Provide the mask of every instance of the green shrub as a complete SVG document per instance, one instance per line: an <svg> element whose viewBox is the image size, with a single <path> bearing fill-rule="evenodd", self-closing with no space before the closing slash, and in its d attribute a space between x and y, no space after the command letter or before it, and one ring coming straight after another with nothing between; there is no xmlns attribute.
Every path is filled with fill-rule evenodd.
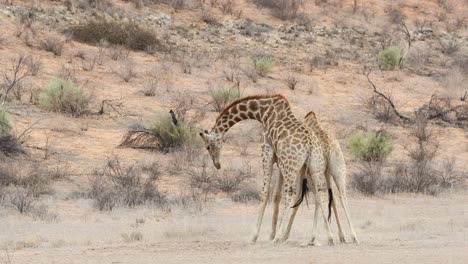
<svg viewBox="0 0 468 264"><path fill-rule="evenodd" d="M378 132L365 132L359 131L351 136L348 143L348 147L350 148L352 155L356 158L368 162L377 161L384 161L393 149L393 143L391 137L380 131Z"/></svg>
<svg viewBox="0 0 468 264"><path fill-rule="evenodd" d="M154 117L150 129L153 133L158 139L161 150L167 151L180 148L184 146L190 146L199 143L199 137L193 126L189 124L181 123L176 126L173 122L172 118L168 113L162 112L157 112Z"/></svg>
<svg viewBox="0 0 468 264"><path fill-rule="evenodd" d="M9 114L7 110L4 106L0 106L0 136L3 136L8 134L11 129L10 118Z"/></svg>
<svg viewBox="0 0 468 264"><path fill-rule="evenodd" d="M220 112L230 103L241 97L241 92L237 89L230 87L223 87L221 88L215 89L210 91L211 101L210 103L214 109L216 111Z"/></svg>
<svg viewBox="0 0 468 264"><path fill-rule="evenodd" d="M378 61L380 66L385 69L393 69L398 65L399 65L401 59L401 55L400 48L395 46L392 46L381 50L380 51L378 55Z"/></svg>
<svg viewBox="0 0 468 264"><path fill-rule="evenodd" d="M254 62L255 68L258 74L263 77L267 75L270 71L271 73L274 63L273 58L271 57L264 56L254 59Z"/></svg>
<svg viewBox="0 0 468 264"><path fill-rule="evenodd" d="M94 44L98 43L102 40L104 40L111 44L118 45L122 45L134 50L138 50L152 52L158 49L162 49L162 46L154 32L148 29L141 28L137 23L133 21L111 20L107 20L103 18L98 18L96 19L92 19L74 26L70 28L74 38L79 41Z"/></svg>
<svg viewBox="0 0 468 264"><path fill-rule="evenodd" d="M135 128L128 132L124 137L120 146L127 147L149 149L156 149L163 152L170 152L182 149L182 148L196 145L200 143L199 137L195 129L191 123L179 122L175 124L169 113L163 112L156 112L156 113L151 122L149 128Z"/></svg>
<svg viewBox="0 0 468 264"><path fill-rule="evenodd" d="M47 85L42 88L41 94L39 98L39 103L42 108L49 111L57 112L70 113L73 117L77 117L84 114L88 109L90 98L90 96L84 92L82 88L78 86L70 80L66 80L59 78L53 78Z"/></svg>

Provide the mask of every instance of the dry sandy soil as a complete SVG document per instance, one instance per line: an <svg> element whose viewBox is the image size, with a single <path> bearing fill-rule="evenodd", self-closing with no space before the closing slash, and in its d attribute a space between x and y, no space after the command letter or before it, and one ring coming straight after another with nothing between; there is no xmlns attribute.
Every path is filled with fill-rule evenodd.
<svg viewBox="0 0 468 264"><path fill-rule="evenodd" d="M2 216L1 241L10 241L9 257L12 263L99 263L227 263L466 263L468 256L468 219L466 203L468 196L467 192L445 193L437 198L418 195L395 195L376 198L370 198L352 195L349 202L360 245L349 244L327 245L324 231L319 232L319 241L326 244L314 247L301 247L303 243L307 242L311 233L312 208L301 207L290 238L286 244L276 245L267 240L271 215L268 209L263 232L257 244L252 245L248 242L255 219L257 208L255 204L245 205L234 204L229 201L221 200L208 204L201 213L175 212L169 216L154 210L119 210L109 213L83 212L61 216L58 222L44 223L27 219L19 215ZM140 241L125 241L122 235L137 231L143 235ZM2 254L3 259L7 257L5 250Z"/></svg>
<svg viewBox="0 0 468 264"><path fill-rule="evenodd" d="M225 80L224 70L228 69L228 59L220 57L225 49L237 47L241 52L241 66L251 70L251 55L261 51L275 56L275 66L271 73L255 82L245 75L240 76L243 95L281 93L289 99L293 110L299 117L313 109L325 127L333 131L343 148L350 176L359 169L359 163L352 158L346 144L347 137L360 126L369 129L386 128L393 138L395 148L389 158L390 163L408 160L407 147L416 144L408 126L379 122L364 108L362 99L371 95L370 86L362 72L363 65L373 65L372 79L381 91L390 92L399 110L409 117L434 94L450 97L454 104L467 105L458 99L468 80L466 72L450 76L460 59L468 57L467 2L458 0L450 12L437 1L357 1L363 4L355 15L351 15L352 1L343 1L343 6L326 5L318 6L308 0L304 9L316 26L311 32L287 28L291 23L272 17L268 9L258 9L251 1L237 0L237 8L242 9L241 18L222 14L219 8L210 8L221 24L209 25L201 20L202 9L193 0L188 8L177 11L164 3L137 8L129 1L112 1L116 10L143 23L156 32L176 51L189 50L203 57L189 60L192 65L192 74L182 73L181 63L162 51L153 54L131 51L129 57L137 75L127 83L121 79L123 61L110 59L111 47L101 48L71 40L63 32L68 26L93 15L94 11L67 11L63 1L17 1L11 6L0 1L0 75L10 71L12 61L19 54L31 55L43 64L37 75L26 78L23 84L26 91L22 99L7 101L14 132L18 133L35 124L24 145L27 155L12 158L2 157L4 164L36 163L45 168L66 168L66 176L52 184L52 191L38 198L36 205L46 206L51 215L39 218L21 214L0 199L0 263L215 263L468 263L468 193L465 186L468 168L468 129L435 119L429 125L440 147L434 166L440 166L444 159L454 157L457 171L461 176L460 186L443 191L437 196L418 194L382 194L375 197L367 197L350 188L349 207L360 244L326 245L323 223L319 222L319 240L323 245L315 247L302 247L311 236L313 207L301 206L288 243L276 245L267 240L270 229L271 207L267 212L259 242L253 246L249 241L256 219L258 202L234 203L227 194L220 192L210 195L206 203L193 203L193 207L175 206L164 210L143 205L132 209L119 207L109 212L99 212L83 194L89 189L88 182L94 171L103 167L110 156L117 155L125 165L158 163L162 172L158 187L172 197L190 192L189 175L171 173L174 164L181 160L179 152L164 154L159 152L117 147L131 124L146 122L157 112L175 108L177 96L190 94L195 100L189 118L202 113L196 124L197 128L209 129L218 114L208 106L210 88L234 85ZM419 35L408 55L413 58L422 53L430 59L419 64L409 61L402 70L381 71L374 65L380 48L377 35L389 25L386 7L397 7L407 16L411 30L416 30L416 19L432 21L431 36ZM88 115L76 119L65 114L44 111L37 105L37 96L52 77L65 73L70 72L93 98ZM256 176L247 182L250 187L261 190L261 166L259 130L255 123L246 122L230 130L221 161L228 167L248 163ZM32 8L37 14L32 41L16 36L19 12ZM62 56L56 56L40 47L42 42L49 34L66 39ZM242 34L240 28L246 20L271 26L269 31L256 35ZM159 77L155 97L147 97L141 93L155 67ZM449 55L443 52L437 38L453 39L459 44L457 52ZM115 100L119 114L108 107L103 115L96 114L103 99ZM331 58L334 64L308 67L313 56ZM289 89L283 80L292 73L300 80L296 90ZM103 61L90 70L83 69L103 51ZM250 141L245 139L253 130L255 134ZM403 39L394 44L406 47ZM199 156L207 155L202 148ZM333 234L337 233L332 220Z"/></svg>

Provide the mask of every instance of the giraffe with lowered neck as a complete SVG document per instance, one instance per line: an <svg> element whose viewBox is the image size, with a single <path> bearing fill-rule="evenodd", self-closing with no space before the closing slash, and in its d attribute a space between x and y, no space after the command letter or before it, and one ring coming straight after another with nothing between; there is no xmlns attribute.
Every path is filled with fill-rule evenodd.
<svg viewBox="0 0 468 264"><path fill-rule="evenodd" d="M326 159L323 148L314 132L310 129L292 113L289 103L282 95L261 95L242 98L233 102L222 111L216 120L215 124L210 132L205 131L200 134L211 157L214 165L217 169L221 168L220 158L223 136L231 127L242 120L251 119L259 121L263 126L264 140L273 151L277 165L284 180L283 187L285 202L280 224L278 236L274 238L274 242L283 242L288 238L293 221L298 208L294 203L300 199L301 193L302 175L306 175L310 181L316 204L323 215L329 244L334 244L328 223L323 208L317 185L319 179L325 177L326 167ZM267 177L268 182L264 182L261 198L261 204L259 214L263 216L264 205L266 201L271 177Z"/></svg>
<svg viewBox="0 0 468 264"><path fill-rule="evenodd" d="M358 240L351 222L347 208L346 185L346 166L343 154L339 142L335 139L333 135L322 128L314 112L310 111L305 115L304 122L315 134L319 138L325 153L327 159L326 182L329 195L329 220L330 218L330 207L333 207L333 210L337 224L340 242L346 242L344 233L340 222L335 200L333 198L331 182L334 181L337 187L338 197L344 210L347 221L350 229L351 237L354 243L358 244ZM272 227L270 239L273 239L275 235L280 202L281 198L282 176L280 174L274 190L273 196L274 208L272 222ZM272 167L275 160L273 149L268 146L265 142L262 148L263 160L266 168L264 172L265 178L272 177ZM315 212L313 230L312 245L314 242L318 217L318 208L316 205ZM254 239L258 236L260 228L258 225ZM267 179L264 181L272 181Z"/></svg>

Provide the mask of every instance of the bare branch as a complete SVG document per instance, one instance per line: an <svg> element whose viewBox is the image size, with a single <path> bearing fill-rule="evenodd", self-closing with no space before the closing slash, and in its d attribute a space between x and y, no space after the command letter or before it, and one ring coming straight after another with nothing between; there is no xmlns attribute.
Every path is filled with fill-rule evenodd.
<svg viewBox="0 0 468 264"><path fill-rule="evenodd" d="M410 121L411 119L405 116L404 116L397 111L395 106L392 100L382 92L378 91L376 86L371 80L369 76L371 72L371 69L369 68L365 68L364 75L366 76L367 80L371 85L373 88L373 92L375 93L385 100L391 107L394 113L401 119L405 121Z"/></svg>

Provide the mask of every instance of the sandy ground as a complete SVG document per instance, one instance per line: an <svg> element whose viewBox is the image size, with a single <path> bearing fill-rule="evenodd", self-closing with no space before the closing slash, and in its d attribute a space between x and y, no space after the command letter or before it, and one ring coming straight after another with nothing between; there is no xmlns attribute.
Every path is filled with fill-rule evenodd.
<svg viewBox="0 0 468 264"><path fill-rule="evenodd" d="M33 47L26 46L20 38L12 37L16 29L16 19L3 11L0 15L0 31L2 35L0 49L0 74L6 72L18 54L34 55L43 65L38 75L27 79L25 86L35 92L65 68L75 71L78 81L93 97L89 115L76 119L63 114L50 113L27 101L28 94L20 101L7 102L15 131L20 132L37 121L25 145L29 158L42 161L44 166L70 166L70 174L67 180L54 186L55 193L41 200L58 218L49 220L38 220L20 214L8 207L0 206L0 263L282 263L468 263L468 190L456 190L436 196L401 194L370 198L351 193L349 201L350 212L361 244L326 245L325 233L321 221L318 241L325 245L314 247L302 247L311 237L313 208L301 207L295 222L290 239L286 244L276 245L267 240L270 229L271 207L267 212L259 242L254 245L249 243L257 213L257 203L237 204L224 197L212 197L202 208L176 209L170 212L147 208L128 209L120 208L106 214L92 209L90 200L70 198L70 192L86 190L86 181L94 170L102 168L109 156L118 155L126 164L158 162L165 169L175 160L174 156L140 150L119 148L120 141L130 125L150 119L156 110L167 111L176 105L174 98L179 93L188 93L196 99L194 109L206 112L206 116L196 125L203 129L211 127L217 114L208 107L210 85L232 85L224 81L222 71L226 62L204 58L207 65L194 69L191 75L182 73L178 64L169 62L162 54L150 55L140 52L131 52L130 57L139 75L126 84L119 76L121 61L113 61L105 54L104 63L91 71L84 71L81 66L99 51L97 47L72 41L66 42L63 55L59 57L40 49L40 42L50 33L61 35L57 30L38 23ZM293 92L283 83L284 73L290 69L280 61L268 78L260 78L255 84L243 76L242 89L245 95L272 92L284 94L291 103L294 112L300 117L310 110L315 111L326 128L332 128L344 147L347 136L360 126L376 129L386 127L394 138L395 148L389 161L407 160L406 148L415 142L407 127L378 123L363 107L362 98L370 95L370 87L363 75L361 62L340 61L338 66L310 71L307 65L295 73L301 82ZM404 70L398 71L373 72L371 77L381 90L391 92L398 109L407 115L428 101L432 94L446 92L437 78L422 76ZM455 157L457 171L468 172L468 134L466 129L430 124L439 145L440 155L435 163L439 164L445 158ZM247 155L241 155L235 140L240 139L255 125L246 123L230 129L229 136L234 139L227 142L222 157L223 162L249 161L256 172L260 173L260 142L250 142ZM401 7L408 17L434 20L441 10L435 1L408 0L391 3ZM362 25L364 20L350 16L342 21L330 16L329 9L317 10L310 0L307 4L312 19L319 25L350 24ZM278 27L283 22L270 16L266 9L258 10L252 2L238 0L244 18ZM198 11L186 10L171 14L167 6L157 6L154 13L165 12L174 16L178 26L195 25L202 34L206 25L200 21ZM333 48L318 38L314 44L298 51L279 46L277 51L292 60L312 56ZM156 97L145 97L141 93L152 67L168 68L163 77ZM375 13L367 27L381 29L388 1L360 1L366 11ZM174 193L183 192L188 178L163 171L161 182L162 190ZM113 99L123 104L119 109L122 115L108 109L104 115L96 115L102 99ZM114 1L128 12L144 12L123 1ZM356 166L347 149L343 148L350 174ZM39 1L46 7L61 5L62 1ZM435 71L442 75L450 68L442 66ZM46 142L50 143L47 161L44 156ZM80 50L86 55L85 61L75 56ZM461 47L460 56L468 53L467 47ZM21 5L29 5L33 1L15 1ZM240 40L249 43L254 40L238 36ZM254 182L260 187L261 176L257 176ZM353 1L344 1L348 11ZM434 27L440 29L442 22L435 22ZM337 238L336 229L332 221L333 232Z"/></svg>
<svg viewBox="0 0 468 264"><path fill-rule="evenodd" d="M326 245L326 236L321 221L318 241L324 245L313 247L303 247L310 237L313 209L302 206L295 221L289 241L284 244L275 245L267 240L270 228L271 208L268 210L259 242L253 245L248 242L255 220L257 204L235 204L227 200L220 199L207 203L200 212L190 212L180 209L169 214L149 209L127 210L120 209L110 213L98 213L88 209L77 210L75 215L59 215L57 220L49 222L34 221L11 213L1 215L0 241L10 249L1 253L5 263L212 263L465 263L468 259L468 211L466 205L468 194L465 190L436 197L403 194L373 198L351 195L349 205L361 245L348 244ZM140 233L143 238L138 241L130 241L123 238L132 232ZM87 201L81 200L75 206L87 207ZM333 234L338 234L332 221ZM5 261L8 256L11 262Z"/></svg>

